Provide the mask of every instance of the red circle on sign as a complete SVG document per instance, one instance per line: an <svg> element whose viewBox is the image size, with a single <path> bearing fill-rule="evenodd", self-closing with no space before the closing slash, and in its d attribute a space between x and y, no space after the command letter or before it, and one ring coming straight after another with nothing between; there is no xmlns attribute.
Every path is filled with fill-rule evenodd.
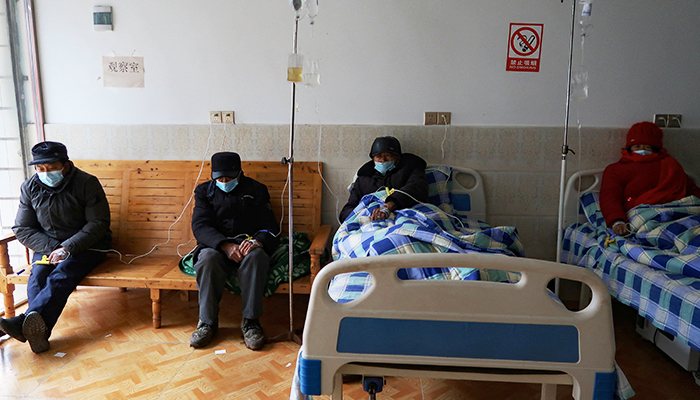
<svg viewBox="0 0 700 400"><path fill-rule="evenodd" d="M540 39L536 31L529 27L524 27L515 31L511 39L511 43L510 44L513 51L517 54L521 56L528 56L533 54L539 47ZM522 42L526 48L525 51L519 51L515 46L515 41L519 39ZM528 31L532 33L531 39L532 37L535 43L533 45L522 33L522 31Z"/></svg>

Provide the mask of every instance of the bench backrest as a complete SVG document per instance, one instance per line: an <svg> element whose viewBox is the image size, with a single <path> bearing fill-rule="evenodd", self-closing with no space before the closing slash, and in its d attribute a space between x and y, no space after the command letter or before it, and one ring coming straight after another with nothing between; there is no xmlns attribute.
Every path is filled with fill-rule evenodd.
<svg viewBox="0 0 700 400"><path fill-rule="evenodd" d="M106 193L110 205L114 248L125 254L139 255L150 251L153 246L171 240L166 244L161 244L153 254L176 255L176 246L190 242L179 249L183 255L196 245L191 229L191 218L194 205L194 198L188 203L197 184L210 180L211 167L209 162L187 161L98 160L72 160L78 168L98 177ZM312 240L321 224L322 180L318 170L322 166L315 162L294 162L294 200L294 232L306 232ZM268 186L274 213L278 221L283 215L282 236L288 236L288 193L285 188L289 168L278 161L253 161L242 163L242 169L246 175Z"/></svg>

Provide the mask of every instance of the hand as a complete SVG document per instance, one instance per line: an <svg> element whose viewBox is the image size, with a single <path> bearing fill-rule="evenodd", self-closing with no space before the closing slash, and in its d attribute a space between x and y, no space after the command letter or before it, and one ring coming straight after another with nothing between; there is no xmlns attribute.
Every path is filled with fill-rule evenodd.
<svg viewBox="0 0 700 400"><path fill-rule="evenodd" d="M235 262L240 262L245 256L241 253L240 246L234 243L226 243L221 245L221 249L226 255L229 259Z"/></svg>
<svg viewBox="0 0 700 400"><path fill-rule="evenodd" d="M621 236L625 236L629 234L630 233L627 228L627 224L624 223L620 224L614 225L612 229L614 233Z"/></svg>
<svg viewBox="0 0 700 400"><path fill-rule="evenodd" d="M66 259L69 255L69 252L63 247L61 247L51 252L48 258L50 263L53 264L57 264L62 261Z"/></svg>
<svg viewBox="0 0 700 400"><path fill-rule="evenodd" d="M381 207L373 211L371 216L371 220L374 221L381 220L389 218L391 212L393 212L396 208L395 203L390 201L386 203Z"/></svg>
<svg viewBox="0 0 700 400"><path fill-rule="evenodd" d="M253 239L254 240L247 240L241 243L239 247L240 251L243 256L244 257L248 255L254 249L262 246L257 240Z"/></svg>

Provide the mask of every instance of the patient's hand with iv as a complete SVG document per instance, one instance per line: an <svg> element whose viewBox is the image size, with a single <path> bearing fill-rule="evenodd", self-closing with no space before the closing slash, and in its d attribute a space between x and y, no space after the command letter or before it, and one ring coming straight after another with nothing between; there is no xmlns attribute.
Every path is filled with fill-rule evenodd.
<svg viewBox="0 0 700 400"><path fill-rule="evenodd" d="M239 249L243 257L247 256L254 249L262 246L257 240L253 239L243 241L239 246Z"/></svg>
<svg viewBox="0 0 700 400"><path fill-rule="evenodd" d="M62 261L66 259L70 255L69 252L63 247L61 247L51 252L48 258L50 264L57 264Z"/></svg>
<svg viewBox="0 0 700 400"><path fill-rule="evenodd" d="M629 230L627 229L627 225L625 222L621 221L616 221L613 225L612 229L615 234L622 236L626 236L630 234Z"/></svg>
<svg viewBox="0 0 700 400"><path fill-rule="evenodd" d="M375 209L372 213L371 218L372 221L375 221L389 218L390 214L396 209L396 205L393 201L389 201L379 208Z"/></svg>
<svg viewBox="0 0 700 400"><path fill-rule="evenodd" d="M221 249L226 255L229 259L235 262L239 262L245 257L242 253L239 245L234 243L229 242L221 245Z"/></svg>

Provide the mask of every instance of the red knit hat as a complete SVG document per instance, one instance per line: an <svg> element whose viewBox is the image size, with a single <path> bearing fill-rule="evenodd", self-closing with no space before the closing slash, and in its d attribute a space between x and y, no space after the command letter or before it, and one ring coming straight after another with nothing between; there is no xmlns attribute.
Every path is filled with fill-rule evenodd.
<svg viewBox="0 0 700 400"><path fill-rule="evenodd" d="M627 136L626 149L634 145L650 145L656 148L663 148L663 131L654 123L645 121L634 124L628 131Z"/></svg>

